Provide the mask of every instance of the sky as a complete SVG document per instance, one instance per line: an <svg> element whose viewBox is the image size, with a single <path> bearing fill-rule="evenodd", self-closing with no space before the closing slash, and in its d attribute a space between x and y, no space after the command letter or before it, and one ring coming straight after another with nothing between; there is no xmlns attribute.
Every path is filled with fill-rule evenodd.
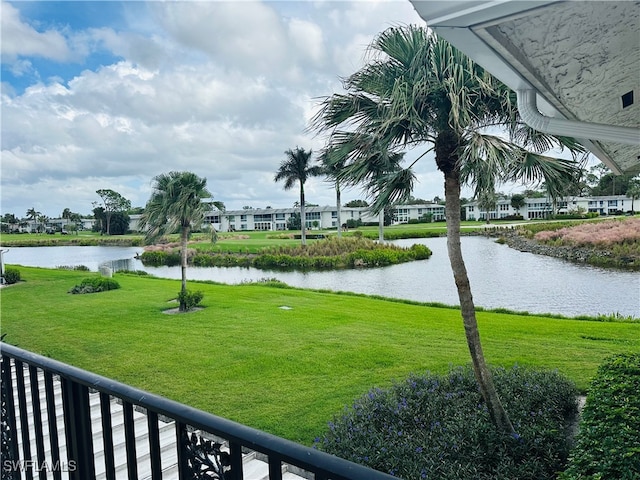
<svg viewBox="0 0 640 480"><path fill-rule="evenodd" d="M367 64L367 47L379 33L394 25L425 25L408 0L190 1L0 1L0 95L0 215L10 213L22 218L30 208L52 218L60 217L64 209L87 216L101 199L95 191L106 188L118 192L136 207L143 207L151 196L154 176L174 171L190 171L207 179L207 188L227 209L292 207L299 197L298 188L287 191L273 179L288 150L299 147L319 153L326 140L308 127L323 98L343 91L341 81ZM428 200L444 196L442 174L437 171L432 153L426 154L413 169L417 179L412 196ZM325 178L312 178L304 185L307 202L324 206L335 204L335 190ZM342 192L342 203L367 197L358 187ZM407 165L423 154L427 146L406 152L405 159ZM533 187L507 184L497 190L509 194ZM462 196L471 197L473 191L463 188Z"/></svg>
<svg viewBox="0 0 640 480"><path fill-rule="evenodd" d="M273 178L288 149L299 147L319 153L325 140L307 127L322 98L342 91L341 80L366 64L366 48L376 35L392 25L424 24L408 0L326 1L249 1L84 2L23 1L1 3L1 214L12 213L22 218L30 208L55 219L66 208L83 215L91 213L99 189L113 189L137 206L144 207L151 194L154 176L171 171L192 171L205 179L214 199L225 203L226 209L291 207L298 198L298 189L285 191L281 183L275 184ZM431 156L419 161L414 197L429 199L443 195L442 179ZM305 183L306 201L321 205L335 205L335 191L328 181L318 177ZM366 198L359 188L343 192L343 202ZM406 157L409 161L422 152L408 152Z"/></svg>

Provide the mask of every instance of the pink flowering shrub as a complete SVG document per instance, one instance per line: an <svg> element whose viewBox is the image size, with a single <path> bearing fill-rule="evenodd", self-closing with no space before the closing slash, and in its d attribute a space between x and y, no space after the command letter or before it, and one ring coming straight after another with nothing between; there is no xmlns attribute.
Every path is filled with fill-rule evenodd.
<svg viewBox="0 0 640 480"><path fill-rule="evenodd" d="M553 231L542 231L535 234L534 239L540 242L558 245L581 246L597 246L610 247L617 244L630 244L640 241L640 218L631 218L623 220L614 220L590 223L586 223Z"/></svg>

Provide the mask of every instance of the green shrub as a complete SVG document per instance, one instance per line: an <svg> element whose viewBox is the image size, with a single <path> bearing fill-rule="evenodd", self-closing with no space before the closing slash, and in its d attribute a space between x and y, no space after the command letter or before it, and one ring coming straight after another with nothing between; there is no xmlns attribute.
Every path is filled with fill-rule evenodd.
<svg viewBox="0 0 640 480"><path fill-rule="evenodd" d="M609 479L628 480L640 478L640 353L617 355L606 360L600 367L592 383L583 412L576 446L572 452L568 469L559 477L564 480L592 480Z"/></svg>
<svg viewBox="0 0 640 480"><path fill-rule="evenodd" d="M56 269L64 270L81 271L90 271L90 270L87 266L83 265L58 265L60 266L56 266Z"/></svg>
<svg viewBox="0 0 640 480"><path fill-rule="evenodd" d="M488 412L480 394L471 368L457 368L444 375L412 375L406 380L387 389L374 389L359 399L340 416L334 419L322 439L316 439L316 447L328 452L408 480L421 479L532 479L553 479L565 463L569 448L566 434L577 411L576 391L574 385L555 372L533 370L515 366L511 369L493 369L496 387L518 433L512 437L498 432L490 421Z"/></svg>
<svg viewBox="0 0 640 480"><path fill-rule="evenodd" d="M198 306L202 300L204 296L203 291L189 291L188 289L183 291L181 290L178 295L178 300L180 304L184 306L186 310L190 310Z"/></svg>
<svg viewBox="0 0 640 480"><path fill-rule="evenodd" d="M16 268L10 267L6 267L5 269L4 278L6 283L9 284L14 284L20 281L21 280L21 276L20 271Z"/></svg>
<svg viewBox="0 0 640 480"><path fill-rule="evenodd" d="M177 266L181 264L181 257L179 251L165 252L167 251L145 251L139 256L144 266L150 266Z"/></svg>
<svg viewBox="0 0 640 480"><path fill-rule="evenodd" d="M131 270L125 269L123 270L118 270L117 273L120 274L132 275L141 276L148 276L149 274L148 272L141 270Z"/></svg>
<svg viewBox="0 0 640 480"><path fill-rule="evenodd" d="M80 284L73 287L68 293L75 294L79 294L94 293L117 289L121 288L120 287L119 283L112 278L102 277L90 277L82 280Z"/></svg>

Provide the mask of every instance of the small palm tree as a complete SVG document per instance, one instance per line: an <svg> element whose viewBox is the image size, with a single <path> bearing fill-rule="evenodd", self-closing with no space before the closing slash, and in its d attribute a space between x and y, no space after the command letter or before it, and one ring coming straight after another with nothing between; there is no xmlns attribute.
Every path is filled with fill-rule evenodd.
<svg viewBox="0 0 640 480"><path fill-rule="evenodd" d="M336 182L340 181L349 186L361 186L369 197L373 197L375 201L371 210L379 216L379 241L384 242L384 210L396 202L407 199L406 192L399 196L390 197L384 194L387 190L387 184L395 174L402 171L401 164L405 154L389 150L387 146L381 144L371 135L348 132L336 132L329 142L325 152L326 162L333 165ZM409 178L409 187L411 191L413 184L413 179ZM358 161L354 161L353 154L359 155Z"/></svg>
<svg viewBox="0 0 640 480"><path fill-rule="evenodd" d="M629 182L626 193L626 196L632 200L631 209L631 214L633 215L635 214L634 205L634 201L640 198L640 178L632 178Z"/></svg>
<svg viewBox="0 0 640 480"><path fill-rule="evenodd" d="M318 165L311 165L312 150L307 151L297 146L294 150L289 149L285 151L286 159L283 160L274 178L274 182L284 181L284 190L290 190L298 182L300 189L300 204L301 226L301 239L302 245L306 245L306 226L304 185L309 178L321 175L323 171L322 167Z"/></svg>
<svg viewBox="0 0 640 480"><path fill-rule="evenodd" d="M344 81L345 94L335 94L323 100L319 111L312 121L312 127L329 133L334 148L352 148L345 170L356 174L365 168L374 145L386 146L390 150L407 146L430 145L419 159L429 152L434 152L436 165L444 176L448 253L458 293L465 332L476 378L493 422L499 430L514 434L513 426L499 399L483 354L470 285L460 246L460 186L465 183L475 186L476 194L492 189L501 180L532 182L544 176L548 186L560 191L563 180L575 173L575 162L551 158L540 154L556 145L565 146L576 152L585 152L573 139L558 138L532 131L519 121L515 93L499 82L448 43L418 26L397 26L382 32L370 46L371 61ZM378 195L373 207L380 211L392 198L408 196L414 177L410 166L389 174L378 186ZM487 133L497 126L503 126L511 140Z"/></svg>
<svg viewBox="0 0 640 480"><path fill-rule="evenodd" d="M206 188L206 180L190 172L177 172L173 171L166 174L162 174L154 177L153 192L140 219L140 228L144 231L147 242L151 242L161 237L176 231L180 231L181 245L181 292L179 309L182 313L188 309L184 300L186 292L187 248L188 239L193 226L199 227L210 207L201 200L212 197L212 195Z"/></svg>

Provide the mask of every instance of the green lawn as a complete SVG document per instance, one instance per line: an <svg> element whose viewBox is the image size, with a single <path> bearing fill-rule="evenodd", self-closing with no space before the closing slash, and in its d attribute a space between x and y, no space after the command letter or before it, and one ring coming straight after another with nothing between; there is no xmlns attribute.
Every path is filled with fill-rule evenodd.
<svg viewBox="0 0 640 480"><path fill-rule="evenodd" d="M24 282L0 289L1 330L9 343L293 440L310 444L334 414L374 386L384 386L413 372L428 370L444 372L452 365L467 364L468 357L459 310L375 299L359 296L273 287L258 284L233 286L190 282L190 288L204 291L203 310L181 315L162 314L179 290L179 281L116 274L121 289L96 294L71 295L66 292L92 273L19 267ZM487 359L492 364L508 366L516 363L557 369L574 380L581 390L585 390L602 359L612 354L640 350L640 323L598 322L481 312L477 313Z"/></svg>

